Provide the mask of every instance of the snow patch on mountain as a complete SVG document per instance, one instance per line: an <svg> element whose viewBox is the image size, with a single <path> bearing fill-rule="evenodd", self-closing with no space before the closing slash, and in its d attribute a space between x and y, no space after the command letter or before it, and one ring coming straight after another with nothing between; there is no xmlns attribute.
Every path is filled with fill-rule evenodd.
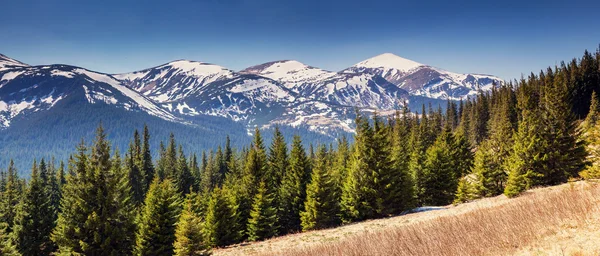
<svg viewBox="0 0 600 256"><path fill-rule="evenodd" d="M311 83L315 83L336 75L336 72L332 72L309 66L300 62L293 60L286 60L280 61L271 62L251 67L240 72L242 73L255 74L281 82L286 88L291 89L296 92L298 92L301 85Z"/></svg>
<svg viewBox="0 0 600 256"><path fill-rule="evenodd" d="M387 71L397 72L398 71L403 72L407 72L414 69L426 65L407 59L406 59L390 53L385 53L380 55L379 55L358 63L353 66L354 67L360 68L383 69Z"/></svg>
<svg viewBox="0 0 600 256"><path fill-rule="evenodd" d="M0 71L8 69L23 67L25 67L30 66L26 64L6 56L2 54L0 54Z"/></svg>

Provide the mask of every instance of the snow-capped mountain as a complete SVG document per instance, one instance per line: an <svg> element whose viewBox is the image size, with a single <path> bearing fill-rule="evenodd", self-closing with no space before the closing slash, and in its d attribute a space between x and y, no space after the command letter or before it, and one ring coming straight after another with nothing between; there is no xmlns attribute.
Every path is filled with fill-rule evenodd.
<svg viewBox="0 0 600 256"><path fill-rule="evenodd" d="M477 94L478 90L486 91L491 89L494 84L499 85L503 83L502 79L491 75L465 74L454 73L426 65L394 55L390 53L385 53L358 63L342 72L349 72L347 73L364 72L380 76L399 87L406 90L412 95L424 96L429 98L458 100L468 98Z"/></svg>
<svg viewBox="0 0 600 256"><path fill-rule="evenodd" d="M79 96L89 104L105 104L131 112L148 114L171 122L189 124L202 117L220 117L239 122L248 127L268 127L275 123L295 127L305 126L311 130L326 133L336 130L352 131L352 120L355 108L372 111L388 112L398 109L406 103L464 99L476 94L478 90L489 90L493 85L503 83L499 78L487 75L463 74L454 73L386 53L363 61L339 72L333 72L310 66L294 60L274 61L250 67L238 72L214 64L185 60L179 60L136 72L110 75L66 65L31 66L0 54L0 127L8 127L14 120L32 113L50 109L65 98Z"/></svg>
<svg viewBox="0 0 600 256"><path fill-rule="evenodd" d="M186 117L204 115L224 117L234 120L255 123L255 118L263 119L267 116L272 116L271 112L277 111L295 100L295 94L278 82L266 77L245 73L238 73L217 65L192 61L175 61L153 68L131 73L113 75L130 88L152 99L166 109L179 116Z"/></svg>
<svg viewBox="0 0 600 256"><path fill-rule="evenodd" d="M28 65L26 64L6 56L2 54L0 54L0 71L9 69L14 68L23 67L27 67Z"/></svg>
<svg viewBox="0 0 600 256"><path fill-rule="evenodd" d="M140 71L114 75L114 77L120 80L129 87L160 103L168 102L182 99L201 90L211 83L223 80L234 78L234 72L223 67L207 63L184 60L179 60L156 67Z"/></svg>
<svg viewBox="0 0 600 256"><path fill-rule="evenodd" d="M284 60L282 61L275 61L253 66L241 71L241 73L254 74L273 79L283 84L287 88L295 92L299 93L309 87L311 87L315 84L325 80L334 76L337 72L332 72L309 66L300 62L293 60Z"/></svg>
<svg viewBox="0 0 600 256"><path fill-rule="evenodd" d="M76 98L85 100L88 104L108 104L129 111L142 112L170 121L183 122L168 111L159 106L151 100L130 89L111 76L77 67L65 65L51 65L47 66L34 66L16 67L0 71L0 128L9 126L14 119L25 118L30 114L50 109L61 101L67 98L72 99Z"/></svg>

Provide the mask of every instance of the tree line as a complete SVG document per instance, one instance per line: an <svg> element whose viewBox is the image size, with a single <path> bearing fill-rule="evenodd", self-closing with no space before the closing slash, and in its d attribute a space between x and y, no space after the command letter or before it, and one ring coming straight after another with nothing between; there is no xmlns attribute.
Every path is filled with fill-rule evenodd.
<svg viewBox="0 0 600 256"><path fill-rule="evenodd" d="M158 160L154 160L150 145L150 134L146 126L142 132L134 131L130 144L124 154L112 147L102 126L97 129L94 141L90 145L82 141L66 163L43 159L32 162L31 177L26 181L19 177L12 161L0 177L0 253L8 255L207 255L211 249L245 241L256 241L291 233L331 227L363 220L402 214L416 207L466 202L479 198L504 194L513 197L532 187L561 184L573 178L600 178L600 106L596 92L600 87L600 50L594 55L586 51L582 58L512 82L497 86L488 93L481 92L472 100L457 102L449 101L445 111L428 106L413 112L405 107L391 116L357 114L356 133L351 141L343 136L334 143L304 147L301 136L295 136L289 145L278 127L273 133L270 145L265 145L261 131L256 129L250 145L235 149L227 137L221 147L198 155L186 153L173 135L159 147Z"/></svg>

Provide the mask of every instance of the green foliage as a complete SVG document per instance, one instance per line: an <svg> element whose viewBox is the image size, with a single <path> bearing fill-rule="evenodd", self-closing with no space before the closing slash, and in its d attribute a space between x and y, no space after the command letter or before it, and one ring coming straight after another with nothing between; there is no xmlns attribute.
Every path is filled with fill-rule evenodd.
<svg viewBox="0 0 600 256"><path fill-rule="evenodd" d="M238 242L241 237L240 227L238 226L236 209L234 204L229 196L228 191L220 188L215 188L209 201L205 220L203 233L206 238L207 245L212 246L224 246Z"/></svg>
<svg viewBox="0 0 600 256"><path fill-rule="evenodd" d="M133 245L134 235L133 206L130 199L130 193L126 173L122 170L119 152L115 153L114 160L110 156L110 146L102 127L97 128L96 139L89 155L83 141L78 148L78 153L75 158L73 174L68 176L67 183L63 188L63 197L61 201L62 210L58 217L57 225L52 234L52 239L59 247L59 254L64 255L80 254L91 255L122 255L130 253Z"/></svg>
<svg viewBox="0 0 600 256"><path fill-rule="evenodd" d="M0 223L0 255L7 256L21 256L12 240L6 230L8 225L5 223Z"/></svg>
<svg viewBox="0 0 600 256"><path fill-rule="evenodd" d="M252 208L248 222L248 239L251 241L258 241L275 236L277 231L277 220L276 209L274 203L274 195L267 190L265 182L260 182L258 189L253 201Z"/></svg>
<svg viewBox="0 0 600 256"><path fill-rule="evenodd" d="M306 191L306 200L304 204L304 210L300 213L302 230L304 231L309 230L326 228L338 224L339 220L339 203L336 197L336 185L334 180L329 173L329 165L325 146L320 146L317 153L314 165L312 170L311 181L308 185Z"/></svg>
<svg viewBox="0 0 600 256"><path fill-rule="evenodd" d="M357 132L352 156L350 158L350 162L347 176L342 187L341 205L342 211L342 221L346 223L375 217L381 208L382 200L379 195L376 182L379 174L373 168L375 167L374 158L374 153L371 148L373 144L373 130L368 121L359 116L356 120L357 126Z"/></svg>
<svg viewBox="0 0 600 256"><path fill-rule="evenodd" d="M596 124L595 126L590 129L586 135L587 146L587 150L589 154L589 160L591 164L583 171L580 174L580 176L586 179L596 179L600 178L600 124Z"/></svg>
<svg viewBox="0 0 600 256"><path fill-rule="evenodd" d="M474 181L468 176L464 176L466 177L461 178L458 184L457 190L453 204L465 203L475 199L479 198L480 196L476 187L473 183Z"/></svg>
<svg viewBox="0 0 600 256"><path fill-rule="evenodd" d="M9 233L12 231L12 226L14 222L15 217L17 213L17 205L19 204L23 190L21 184L20 178L18 176L17 171L14 166L14 162L11 160L9 164L4 185L3 193L1 194L0 209L0 223L6 223L7 225L6 231Z"/></svg>
<svg viewBox="0 0 600 256"><path fill-rule="evenodd" d="M279 190L279 208L278 215L281 227L281 233L286 233L301 230L300 213L304 208L304 204L306 197L306 188L310 171L309 161L299 136L294 136L290 156L289 164L282 180L282 183Z"/></svg>
<svg viewBox="0 0 600 256"><path fill-rule="evenodd" d="M154 255L172 255L174 251L174 243L176 239L176 225L180 216L182 200L178 192L176 187L170 179L166 179L162 181L156 179L151 185L144 203L144 207L138 219L138 228L136 236L136 244L134 250L134 254L139 256Z"/></svg>
<svg viewBox="0 0 600 256"><path fill-rule="evenodd" d="M176 227L175 234L176 239L174 245L174 256L195 256L210 255L209 247L205 243L205 239L203 235L204 224L202 219L194 209L192 201L188 199L182 212Z"/></svg>
<svg viewBox="0 0 600 256"><path fill-rule="evenodd" d="M47 168L43 160L38 169L35 160L32 169L32 173L28 188L18 208L18 212L16 216L13 231L16 243L20 252L25 255L48 255L56 249L56 245L51 241L50 236L54 227L55 213L55 209L51 203L50 192L45 185L48 181L48 175L40 176L41 173L47 173Z"/></svg>
<svg viewBox="0 0 600 256"><path fill-rule="evenodd" d="M419 197L423 205L445 205L451 203L457 190L459 176L460 174L455 165L456 160L455 147L456 147L454 137L447 128L426 152L426 159L423 166L422 182L423 186L420 192Z"/></svg>

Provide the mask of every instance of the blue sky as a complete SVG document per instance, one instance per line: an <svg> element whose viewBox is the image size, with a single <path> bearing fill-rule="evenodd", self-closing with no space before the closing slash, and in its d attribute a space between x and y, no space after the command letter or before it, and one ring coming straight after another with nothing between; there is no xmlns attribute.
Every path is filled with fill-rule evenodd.
<svg viewBox="0 0 600 256"><path fill-rule="evenodd" d="M67 63L107 73L128 72L154 66L177 59L188 59L218 64L236 70L269 61L284 59L295 59L310 65L337 71L380 53L390 52L409 59L456 72L464 72L494 74L506 79L511 79L581 55L585 49L594 51L600 43L600 1L515 1L511 0L479 1L341 1L227 0L165 1L39 1L22 0L18 1L2 1L0 20L0 52L30 64Z"/></svg>

